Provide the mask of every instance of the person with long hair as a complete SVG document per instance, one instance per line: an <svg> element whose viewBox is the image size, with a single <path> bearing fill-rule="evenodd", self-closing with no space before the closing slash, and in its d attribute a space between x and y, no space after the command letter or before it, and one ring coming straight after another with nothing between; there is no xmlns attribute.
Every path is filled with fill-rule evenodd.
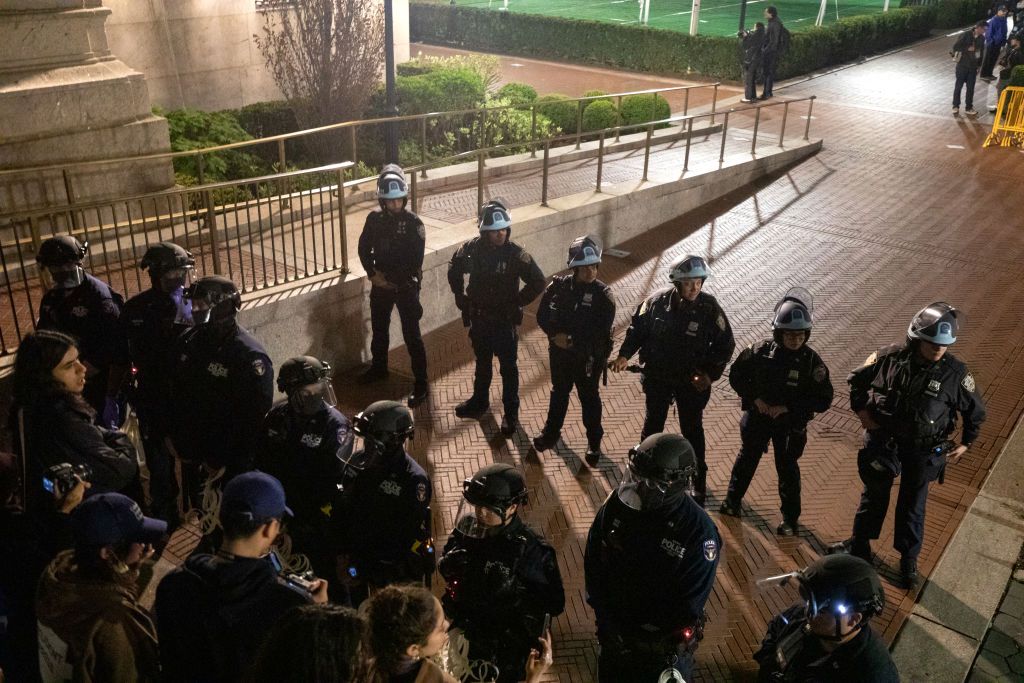
<svg viewBox="0 0 1024 683"><path fill-rule="evenodd" d="M89 497L70 516L75 548L61 552L48 566L39 584L36 605L39 628L39 661L43 680L102 681L106 683L159 681L160 671L156 630L148 611L139 604L138 576L141 564L153 555L153 545L163 540L168 528L163 521L144 517L138 505L128 497L114 492Z"/></svg>
<svg viewBox="0 0 1024 683"><path fill-rule="evenodd" d="M315 604L296 607L283 615L270 630L259 651L247 679L248 683L280 683L286 681L301 681L307 683L361 683L366 680L367 660L364 644L367 628L365 620L353 609L331 604Z"/></svg>
<svg viewBox="0 0 1024 683"><path fill-rule="evenodd" d="M86 381L86 368L80 359L78 342L72 337L58 331L40 330L23 338L16 355L13 384L13 402L9 423L17 436L28 477L26 482L29 508L49 502L43 492L42 477L47 468L63 463L87 467L91 495L107 492L128 492L129 487L137 486L139 470L134 447L123 432L102 428L94 424L95 412L82 396Z"/></svg>

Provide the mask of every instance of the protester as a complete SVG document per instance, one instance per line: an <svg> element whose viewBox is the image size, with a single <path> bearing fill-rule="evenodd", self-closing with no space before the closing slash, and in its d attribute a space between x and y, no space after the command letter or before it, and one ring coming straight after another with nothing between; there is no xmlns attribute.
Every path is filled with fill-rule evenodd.
<svg viewBox="0 0 1024 683"><path fill-rule="evenodd" d="M955 117L959 115L961 96L961 92L966 86L966 114L973 117L979 115L973 105L975 85L984 44L983 36L986 29L986 22L978 21L972 31L963 33L958 39L954 45L951 53L956 63L955 72L956 78L953 96L952 112Z"/></svg>
<svg viewBox="0 0 1024 683"><path fill-rule="evenodd" d="M766 37L765 26L763 22L756 22L754 31L740 31L743 73L745 89L744 96L741 100L742 103L752 103L757 99L756 80L762 64L764 46Z"/></svg>
<svg viewBox="0 0 1024 683"><path fill-rule="evenodd" d="M1014 34L1009 40L1008 46L999 62L1001 68L997 85L996 105L990 106L990 112L995 112L1003 90L1008 86L1012 77L1013 70L1019 66L1024 65L1024 53L1021 48L1022 42L1022 38L1020 34Z"/></svg>
<svg viewBox="0 0 1024 683"><path fill-rule="evenodd" d="M981 79L990 82L995 79L993 72L1003 46L1007 43L1008 25L1007 20L1008 8L1004 5L1000 5L997 10L995 15L988 20L985 32L985 49L980 74Z"/></svg>
<svg viewBox="0 0 1024 683"><path fill-rule="evenodd" d="M364 645L367 629L365 620L351 608L327 604L299 606L284 614L268 632L247 679L248 683L281 683L285 681L299 681L313 683L361 683L366 680L368 654Z"/></svg>

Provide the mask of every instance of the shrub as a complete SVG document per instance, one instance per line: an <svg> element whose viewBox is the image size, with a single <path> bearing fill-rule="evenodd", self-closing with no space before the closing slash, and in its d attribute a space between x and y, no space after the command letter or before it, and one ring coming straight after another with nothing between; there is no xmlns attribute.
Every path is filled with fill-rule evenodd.
<svg viewBox="0 0 1024 683"><path fill-rule="evenodd" d="M154 112L167 118L172 151L188 151L254 139L239 124L232 112L207 112L191 109L164 111L157 108ZM217 181L255 177L273 172L267 163L248 151L228 150L203 155L203 181L207 183ZM177 174L199 178L199 167L196 157L187 156L174 159L174 169Z"/></svg>
<svg viewBox="0 0 1024 683"><path fill-rule="evenodd" d="M607 95L607 93L601 90L590 90L584 93L583 97L599 97ZM610 103L614 102L611 97L602 98ZM590 100L591 103L598 100Z"/></svg>
<svg viewBox="0 0 1024 683"><path fill-rule="evenodd" d="M621 108L621 114L623 125L631 125L669 118L671 114L670 104L662 97L658 95L631 95L623 98Z"/></svg>
<svg viewBox="0 0 1024 683"><path fill-rule="evenodd" d="M1016 66L1011 73L1010 82L1009 80L1008 86L1019 87L1024 87L1024 65Z"/></svg>
<svg viewBox="0 0 1024 683"><path fill-rule="evenodd" d="M558 129L563 133L575 133L577 128L578 104L567 96L559 94L550 94L538 98L536 102L538 113L545 117Z"/></svg>
<svg viewBox="0 0 1024 683"><path fill-rule="evenodd" d="M522 83L512 82L501 87L496 94L495 98L507 101L510 104L515 106L531 104L538 99L538 92L531 86Z"/></svg>
<svg viewBox="0 0 1024 683"><path fill-rule="evenodd" d="M582 129L585 131L594 131L616 126L618 121L618 114L614 105L611 101L602 99L593 101L585 107L582 117Z"/></svg>
<svg viewBox="0 0 1024 683"><path fill-rule="evenodd" d="M529 151L533 133L534 122L530 110L504 108L488 113L486 120L485 137L487 146L494 146L510 144L514 145L503 154L514 154ZM542 140L555 134L555 128L550 119L538 111L536 122L536 139ZM495 108L507 107L512 102L499 98L487 101L487 106ZM515 143L524 143L516 146Z"/></svg>

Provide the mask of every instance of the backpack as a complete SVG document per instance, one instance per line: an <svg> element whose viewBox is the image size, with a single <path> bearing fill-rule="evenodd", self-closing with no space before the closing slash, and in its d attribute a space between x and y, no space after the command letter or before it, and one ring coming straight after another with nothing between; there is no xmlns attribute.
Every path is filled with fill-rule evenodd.
<svg viewBox="0 0 1024 683"><path fill-rule="evenodd" d="M780 31L778 45L778 50L779 54L784 54L789 50L791 39L791 33L780 21Z"/></svg>

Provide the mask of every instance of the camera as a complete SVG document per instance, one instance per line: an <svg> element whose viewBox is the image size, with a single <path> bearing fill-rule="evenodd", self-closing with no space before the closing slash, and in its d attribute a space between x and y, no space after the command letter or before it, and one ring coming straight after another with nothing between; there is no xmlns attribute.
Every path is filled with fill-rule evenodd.
<svg viewBox="0 0 1024 683"><path fill-rule="evenodd" d="M72 489L77 483L76 477L84 481L90 481L92 474L92 468L86 464L79 464L61 463L49 467L44 471L42 480L44 490L59 495L63 495Z"/></svg>
<svg viewBox="0 0 1024 683"><path fill-rule="evenodd" d="M315 591L317 586L318 580L311 570L300 574L289 572L284 568L283 564L278 556L275 552L271 551L268 556L269 561L278 575L279 579L283 585L295 591L308 597L312 595Z"/></svg>

